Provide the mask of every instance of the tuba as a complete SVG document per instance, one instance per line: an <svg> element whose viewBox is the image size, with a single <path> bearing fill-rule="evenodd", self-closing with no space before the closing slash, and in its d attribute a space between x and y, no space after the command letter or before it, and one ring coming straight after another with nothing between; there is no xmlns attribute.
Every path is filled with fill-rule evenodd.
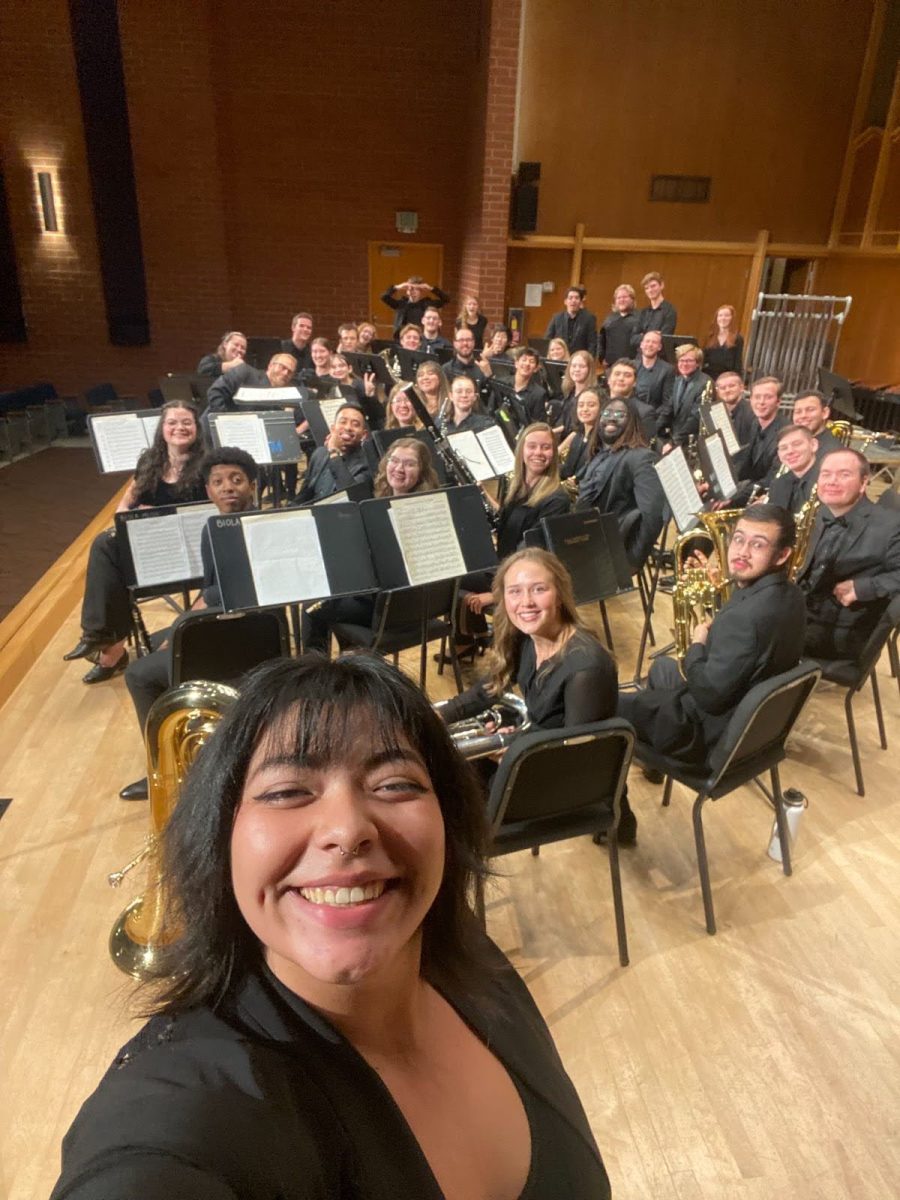
<svg viewBox="0 0 900 1200"><path fill-rule="evenodd" d="M141 852L121 870L108 876L110 885L117 888L124 877L144 859L149 859L149 886L147 892L135 898L121 913L110 932L109 949L114 963L123 972L137 979L151 978L158 974L159 952L171 939L171 933L164 930L166 899L161 877L161 835L176 804L188 769L224 714L239 695L234 689L221 683L195 681L181 684L167 691L153 704L147 719L145 741L147 754L151 831Z"/></svg>
<svg viewBox="0 0 900 1200"><path fill-rule="evenodd" d="M672 593L676 658L681 666L690 645L694 628L707 616L714 616L731 595L732 585L726 574L728 540L743 510L739 509L724 509L698 513L702 525L680 536L674 545L675 583ZM694 548L693 542L711 543L719 565L719 578L714 580L707 567L691 566L688 561Z"/></svg>
<svg viewBox="0 0 900 1200"><path fill-rule="evenodd" d="M472 760L488 756L506 748L515 737L526 731L530 723L524 701L513 693L507 692L500 695L491 707L474 717L460 720L449 724L447 728L456 748L465 759ZM439 712L448 702L443 700L433 706ZM513 732L500 732L501 727L515 725Z"/></svg>

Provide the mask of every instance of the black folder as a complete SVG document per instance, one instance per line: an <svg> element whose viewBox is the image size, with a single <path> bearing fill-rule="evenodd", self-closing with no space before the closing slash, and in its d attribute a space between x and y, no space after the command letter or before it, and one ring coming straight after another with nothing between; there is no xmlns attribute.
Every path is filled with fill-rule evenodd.
<svg viewBox="0 0 900 1200"><path fill-rule="evenodd" d="M541 546L554 553L567 568L572 578L576 604L604 600L621 593L633 590L631 572L615 513L601 513L595 507L543 519L539 530L529 531L526 535L526 544Z"/></svg>

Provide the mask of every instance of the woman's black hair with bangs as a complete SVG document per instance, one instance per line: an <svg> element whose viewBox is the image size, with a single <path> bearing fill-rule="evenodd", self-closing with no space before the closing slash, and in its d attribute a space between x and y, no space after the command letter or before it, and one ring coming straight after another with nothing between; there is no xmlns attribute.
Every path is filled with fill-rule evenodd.
<svg viewBox="0 0 900 1200"><path fill-rule="evenodd" d="M147 1013L174 1013L200 1005L215 1005L242 976L262 962L262 948L240 913L232 887L230 863L231 833L251 757L263 738L272 738L275 751L321 762L340 762L343 747L365 727L387 748L396 747L402 737L421 755L437 795L445 826L445 868L440 890L423 923L422 975L435 985L476 995L492 969L485 954L486 940L470 905L471 889L480 887L486 872L484 857L487 835L484 794L474 771L457 753L442 721L418 686L375 654L353 654L331 661L316 655L264 664L245 678L236 701L192 766L182 795L163 833L162 844L168 946L164 950Z"/></svg>

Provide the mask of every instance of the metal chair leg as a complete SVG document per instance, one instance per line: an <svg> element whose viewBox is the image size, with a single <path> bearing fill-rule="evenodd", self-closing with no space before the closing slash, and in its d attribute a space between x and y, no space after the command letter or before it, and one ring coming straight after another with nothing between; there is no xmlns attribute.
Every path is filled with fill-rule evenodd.
<svg viewBox="0 0 900 1200"><path fill-rule="evenodd" d="M770 774L772 785L772 795L774 803L782 860L783 872L787 877L792 874L790 834L785 815L779 772L777 764L771 768Z"/></svg>
<svg viewBox="0 0 900 1200"><path fill-rule="evenodd" d="M612 633L605 603L602 599L599 604L604 632L604 635L609 651L614 654L614 647Z"/></svg>
<svg viewBox="0 0 900 1200"><path fill-rule="evenodd" d="M885 751L888 747L877 678L876 668L873 667L870 677L881 748Z"/></svg>
<svg viewBox="0 0 900 1200"><path fill-rule="evenodd" d="M849 690L845 699L845 710L852 757L856 778L857 791L860 796L865 796L864 782L852 708L852 703L854 692Z"/></svg>
<svg viewBox="0 0 900 1200"><path fill-rule="evenodd" d="M667 775L665 779L664 789L662 799L662 806L667 808L670 804L673 782L673 778Z"/></svg>
<svg viewBox="0 0 900 1200"><path fill-rule="evenodd" d="M704 794L699 793L693 805L693 821L698 867L700 878L706 922L707 933L714 936L716 929L713 902L702 821L702 807L706 798Z"/></svg>
<svg viewBox="0 0 900 1200"><path fill-rule="evenodd" d="M620 965L625 968L629 963L627 940L619 863L617 837L612 837L608 843L609 862L616 928L617 940Z"/></svg>

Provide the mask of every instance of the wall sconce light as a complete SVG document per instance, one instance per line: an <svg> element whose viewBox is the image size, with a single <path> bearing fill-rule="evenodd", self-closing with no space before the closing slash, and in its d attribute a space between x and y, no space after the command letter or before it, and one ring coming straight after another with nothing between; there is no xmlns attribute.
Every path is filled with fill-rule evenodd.
<svg viewBox="0 0 900 1200"><path fill-rule="evenodd" d="M52 178L50 172L37 172L40 195L44 230L48 232L58 232L58 223L56 211Z"/></svg>

